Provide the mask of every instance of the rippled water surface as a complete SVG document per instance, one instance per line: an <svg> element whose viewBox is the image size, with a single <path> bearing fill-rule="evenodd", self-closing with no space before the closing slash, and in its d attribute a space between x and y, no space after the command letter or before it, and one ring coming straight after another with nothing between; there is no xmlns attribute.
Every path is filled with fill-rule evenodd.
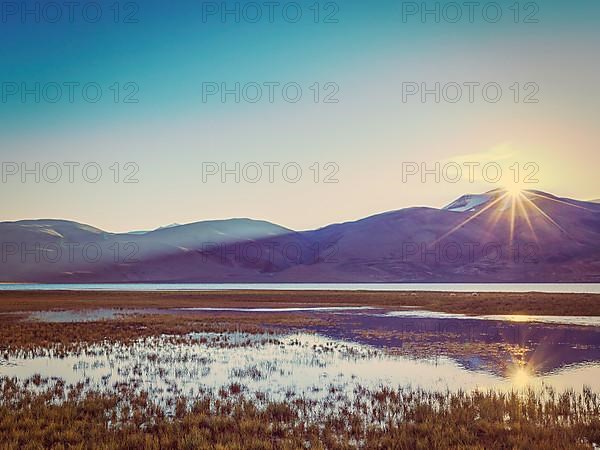
<svg viewBox="0 0 600 450"><path fill-rule="evenodd" d="M319 398L331 392L341 392L351 396L357 387L418 387L432 390L485 389L506 390L528 387L554 386L557 390L580 389L584 386L600 391L600 327L593 323L578 324L583 318L559 318L548 324L538 317L531 321L500 316L474 317L416 311L388 311L370 308L266 308L254 309L234 308L235 313L260 314L292 313L325 319L329 325L306 325L299 331L270 330L269 334L211 333L192 334L181 337L164 336L137 341L129 345L106 342L60 358L50 354L35 357L25 354L11 356L0 365L0 374L26 379L34 375L63 378L69 384L89 379L92 387L107 388L124 381L159 398L177 392L190 396L206 390L216 390L231 383L239 383L249 394L264 393L275 399L295 395ZM111 320L126 312L119 310L97 310L92 312L67 311L36 313L31 317L36 320L69 321ZM188 314L223 314L228 308L188 308ZM169 314L169 310L133 310L126 314L149 313Z"/></svg>

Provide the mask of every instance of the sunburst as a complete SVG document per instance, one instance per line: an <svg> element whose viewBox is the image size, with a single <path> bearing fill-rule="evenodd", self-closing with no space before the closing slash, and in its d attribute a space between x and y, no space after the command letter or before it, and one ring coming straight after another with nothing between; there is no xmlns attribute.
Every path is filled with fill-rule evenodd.
<svg viewBox="0 0 600 450"><path fill-rule="evenodd" d="M554 219L535 202L540 199L547 200L578 209L588 210L588 208L558 199L550 197L541 193L524 189L521 185L515 183L505 187L501 191L494 200L490 202L481 209L475 212L452 228L434 241L429 245L434 245L445 239L462 228L470 222L483 215L484 213L489 212L488 226L492 229L497 225L500 220L504 220L508 222L509 235L508 238L510 243L514 242L515 238L516 226L518 220L523 220L526 224L534 239L538 242L538 238L531 215L536 214L541 216L558 232L563 234L569 238L572 238L567 231Z"/></svg>
<svg viewBox="0 0 600 450"><path fill-rule="evenodd" d="M434 245L452 234L464 226L484 213L492 208L500 202L507 197L507 194L505 193L493 201L482 209L460 223L454 227L446 233L434 241L433 244Z"/></svg>

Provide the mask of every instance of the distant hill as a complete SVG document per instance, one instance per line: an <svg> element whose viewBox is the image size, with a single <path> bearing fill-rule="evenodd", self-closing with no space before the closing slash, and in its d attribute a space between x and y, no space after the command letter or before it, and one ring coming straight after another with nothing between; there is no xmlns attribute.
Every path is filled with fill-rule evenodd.
<svg viewBox="0 0 600 450"><path fill-rule="evenodd" d="M68 221L44 220L0 223L2 254L0 265L0 281L9 282L364 282L600 282L600 204L559 197L539 191L525 191L515 198L500 189L483 194L465 195L441 209L419 207L387 212L352 222L331 225L315 230L298 232L264 221L245 219L206 221L183 225L174 225L142 233L108 233L90 226Z"/></svg>

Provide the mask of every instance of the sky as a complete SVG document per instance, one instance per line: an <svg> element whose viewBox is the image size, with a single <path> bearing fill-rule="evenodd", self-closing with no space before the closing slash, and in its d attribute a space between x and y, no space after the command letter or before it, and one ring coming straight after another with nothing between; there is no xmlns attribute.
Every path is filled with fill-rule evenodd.
<svg viewBox="0 0 600 450"><path fill-rule="evenodd" d="M82 2L71 9L61 2L2 2L0 14L0 163L0 221L56 217L87 223L109 231L149 230L166 224L235 217L262 218L297 230L310 229L411 206L442 207L461 195L513 185L584 200L600 198L597 172L600 162L598 117L600 66L600 3L596 1L482 2L471 9L462 2L339 1L255 2L143 1Z"/></svg>

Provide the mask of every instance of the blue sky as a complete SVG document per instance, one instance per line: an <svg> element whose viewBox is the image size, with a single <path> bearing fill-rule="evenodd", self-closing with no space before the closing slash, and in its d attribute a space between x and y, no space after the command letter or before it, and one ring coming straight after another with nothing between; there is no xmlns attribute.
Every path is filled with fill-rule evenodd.
<svg viewBox="0 0 600 450"><path fill-rule="evenodd" d="M267 7L259 1L264 17L257 23L219 19L218 14L203 21L202 8L223 3L182 1L171 4L163 1L119 2L119 22L114 21L114 2L101 2L102 17L94 24L77 7L72 24L65 15L57 23L5 11L0 24L0 65L3 87L53 83L97 83L104 93L98 103L89 103L77 92L73 103L66 101L65 91L58 102L23 100L18 92L0 103L0 144L2 161L32 164L75 162L100 164L106 175L98 182L19 182L16 175L1 184L2 220L56 216L91 223L110 230L153 228L167 223L242 216L262 218L295 228L309 228L411 205L441 206L457 195L499 187L482 179L455 183L401 179L403 163L445 164L458 161L498 162L507 174L509 165L534 162L540 167L535 188L584 199L600 197L594 175L599 162L597 117L599 66L598 58L600 3L589 0L576 3L545 1L536 8L527 2L519 3L519 24L514 21L513 1L500 3L503 16L496 24L484 19L480 8L476 8L473 23L465 19L452 23L412 15L403 20L402 11L411 2L318 2L319 20L314 24L314 1L298 2L304 15L296 24L284 19L278 6L272 24L266 19ZM495 82L503 88L502 100L493 104L479 97L472 103L401 101L404 82L434 83ZM202 103L202 84L207 82L234 83L295 82L303 88L302 101L292 104L277 96L274 102L220 102L217 95ZM201 181L202 166L205 162L298 164L304 171L299 183L291 183L279 178L272 182ZM107 168L116 163L134 162L139 168L137 184L114 183ZM338 103L314 103L310 87L334 82ZM316 161L323 176L325 163L336 163L338 183L314 182L311 167ZM519 83L520 101L528 92L523 85L535 82L539 103L512 102L514 83ZM136 103L122 103L123 97L135 90ZM113 102L115 83L119 83L120 102ZM529 12L539 23L522 23ZM132 12L135 23L124 23L126 14ZM322 23L330 13L337 23ZM416 2L432 8L437 2ZM50 2L40 2L41 11ZM438 2L442 9L450 2Z"/></svg>

